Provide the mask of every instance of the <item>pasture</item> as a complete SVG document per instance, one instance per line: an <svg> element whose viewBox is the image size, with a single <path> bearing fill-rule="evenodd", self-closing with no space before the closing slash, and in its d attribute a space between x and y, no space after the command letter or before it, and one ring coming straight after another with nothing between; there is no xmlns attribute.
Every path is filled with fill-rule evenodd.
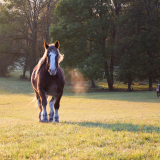
<svg viewBox="0 0 160 160"><path fill-rule="evenodd" d="M38 114L39 112L37 102L32 100L35 98L31 85L29 81L21 81L16 77L8 78L0 78L0 159L42 159L92 159L113 159L117 160L146 159L156 160L160 159L160 101L157 97L155 91L151 92L144 91L132 92L100 92L82 93L76 94L72 92L65 91L61 101L61 106L59 111L60 123L38 123Z"/></svg>

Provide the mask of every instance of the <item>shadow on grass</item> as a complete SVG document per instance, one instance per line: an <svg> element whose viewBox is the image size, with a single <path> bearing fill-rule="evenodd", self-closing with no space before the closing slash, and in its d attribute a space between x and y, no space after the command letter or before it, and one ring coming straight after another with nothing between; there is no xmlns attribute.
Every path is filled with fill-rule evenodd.
<svg viewBox="0 0 160 160"><path fill-rule="evenodd" d="M159 103L160 101L157 97L156 92L157 91L148 92L150 91L146 92L142 91L143 92L137 91L139 92L99 92L85 93L81 93L77 94L73 92L70 92L64 89L64 94L63 96L67 98L67 97L74 98L82 99L99 100L106 100L119 101L136 102L155 103ZM2 78L1 76L0 81L0 94L6 94L6 95L15 93L16 94L29 94L34 93L34 91L33 89L30 81L24 81L14 78L15 77L9 78Z"/></svg>
<svg viewBox="0 0 160 160"><path fill-rule="evenodd" d="M136 132L151 133L155 132L156 133L160 133L160 127L151 126L143 125L136 125L129 123L130 124L124 123L120 123L110 124L102 123L86 122L66 122L64 123L71 124L75 124L80 126L89 127L97 127L107 129L109 129L113 131L121 131Z"/></svg>
<svg viewBox="0 0 160 160"><path fill-rule="evenodd" d="M10 94L29 94L34 93L34 89L33 91L31 83L30 81L23 81L19 79L11 78L4 78L0 77L0 93L3 94L9 95Z"/></svg>
<svg viewBox="0 0 160 160"><path fill-rule="evenodd" d="M88 99L93 100L91 99L98 100L108 100L119 101L136 102L153 103L159 103L160 101L157 97L156 92L157 91L140 91L136 92L137 91L133 92L100 92L86 93L76 94L78 95L74 94L67 94L65 91L64 96L69 97L83 99Z"/></svg>

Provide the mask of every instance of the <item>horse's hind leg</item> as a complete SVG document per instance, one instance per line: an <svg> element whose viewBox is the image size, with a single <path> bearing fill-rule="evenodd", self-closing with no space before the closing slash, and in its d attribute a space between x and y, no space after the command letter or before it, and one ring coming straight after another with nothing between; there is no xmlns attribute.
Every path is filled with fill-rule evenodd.
<svg viewBox="0 0 160 160"><path fill-rule="evenodd" d="M39 115L39 122L41 122L41 118L42 108L42 104L40 98L36 99L38 100L38 105L40 110Z"/></svg>
<svg viewBox="0 0 160 160"><path fill-rule="evenodd" d="M50 107L49 121L49 122L53 122L54 110L53 111L54 102L54 98L53 96L49 103Z"/></svg>
<svg viewBox="0 0 160 160"><path fill-rule="evenodd" d="M37 100L38 102L38 106L40 110L39 115L39 122L41 122L41 117L42 107L42 103L40 98L37 92L38 91L35 91Z"/></svg>

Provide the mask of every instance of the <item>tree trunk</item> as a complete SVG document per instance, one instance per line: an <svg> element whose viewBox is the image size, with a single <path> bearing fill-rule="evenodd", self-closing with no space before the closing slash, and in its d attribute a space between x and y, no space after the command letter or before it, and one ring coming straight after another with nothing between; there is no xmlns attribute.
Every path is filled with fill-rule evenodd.
<svg viewBox="0 0 160 160"><path fill-rule="evenodd" d="M113 89L113 74L110 74L107 62L106 60L105 64L105 68L104 66L105 70L105 76L106 76L109 90L110 91L114 90ZM113 73L113 72L112 71L112 73Z"/></svg>
<svg viewBox="0 0 160 160"><path fill-rule="evenodd" d="M32 47L32 51L30 59L31 63L30 64L30 78L32 73L32 72L36 64L36 48L37 34L37 25L36 18L33 22L33 28L32 32L33 36L32 39L33 37L32 41L32 45L31 43Z"/></svg>
<svg viewBox="0 0 160 160"><path fill-rule="evenodd" d="M26 64L26 59L25 62L23 70L23 74L22 77L25 78L26 74L26 67L27 69Z"/></svg>
<svg viewBox="0 0 160 160"><path fill-rule="evenodd" d="M108 63L107 64L107 59L104 65L105 75L105 76L107 79L107 80L109 91L112 91L113 89L113 66L111 65L113 65L113 61L112 60L113 60L111 57L111 62L112 64L110 65L110 69ZM102 40L102 44L103 52L105 52L105 41L106 37L103 37Z"/></svg>
<svg viewBox="0 0 160 160"><path fill-rule="evenodd" d="M114 80L113 76L114 62L114 52L113 50L111 54L113 55L111 55L110 64L110 78L111 84L113 87Z"/></svg>
<svg viewBox="0 0 160 160"><path fill-rule="evenodd" d="M128 91L131 91L131 80L128 80Z"/></svg>
<svg viewBox="0 0 160 160"><path fill-rule="evenodd" d="M109 91L113 91L113 84L109 78L108 81L107 79Z"/></svg>
<svg viewBox="0 0 160 160"><path fill-rule="evenodd" d="M109 72L107 61L106 60L105 67L105 76L106 76L109 90L110 91L114 90L113 89L113 84L111 80L111 78Z"/></svg>
<svg viewBox="0 0 160 160"><path fill-rule="evenodd" d="M26 53L26 57L24 66L23 70L23 74L22 77L25 78L25 74L27 70L28 57L28 53Z"/></svg>
<svg viewBox="0 0 160 160"><path fill-rule="evenodd" d="M96 86L94 82L95 81L91 79L91 88L95 88Z"/></svg>
<svg viewBox="0 0 160 160"><path fill-rule="evenodd" d="M153 90L152 83L152 76L149 76L149 91L152 91Z"/></svg>
<svg viewBox="0 0 160 160"><path fill-rule="evenodd" d="M114 64L114 56L115 52L114 47L111 51L111 55L110 66L110 73L112 86L113 86L114 80L113 76ZM112 42L113 46L115 46L116 32L115 24L113 22L113 26L112 37ZM117 12L117 8L116 11ZM117 14L118 13L116 13L116 14Z"/></svg>
<svg viewBox="0 0 160 160"><path fill-rule="evenodd" d="M49 42L50 40L49 36L49 32L50 20L50 15L49 17L50 13L50 6L51 0L49 0L47 3L47 26L46 31L47 29L46 36L46 42L50 43Z"/></svg>
<svg viewBox="0 0 160 160"><path fill-rule="evenodd" d="M32 47L32 53L30 55L30 78L32 73L32 72L36 64L36 48L35 50L36 46L36 42L34 41L33 40Z"/></svg>

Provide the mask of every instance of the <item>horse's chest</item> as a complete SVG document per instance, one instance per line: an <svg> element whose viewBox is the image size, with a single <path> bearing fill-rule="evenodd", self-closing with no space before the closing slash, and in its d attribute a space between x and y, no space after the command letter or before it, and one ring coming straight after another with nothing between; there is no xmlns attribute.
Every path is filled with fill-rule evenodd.
<svg viewBox="0 0 160 160"><path fill-rule="evenodd" d="M49 95L53 96L57 96L57 87L58 89L57 85L52 85L48 87L46 91L46 94Z"/></svg>

